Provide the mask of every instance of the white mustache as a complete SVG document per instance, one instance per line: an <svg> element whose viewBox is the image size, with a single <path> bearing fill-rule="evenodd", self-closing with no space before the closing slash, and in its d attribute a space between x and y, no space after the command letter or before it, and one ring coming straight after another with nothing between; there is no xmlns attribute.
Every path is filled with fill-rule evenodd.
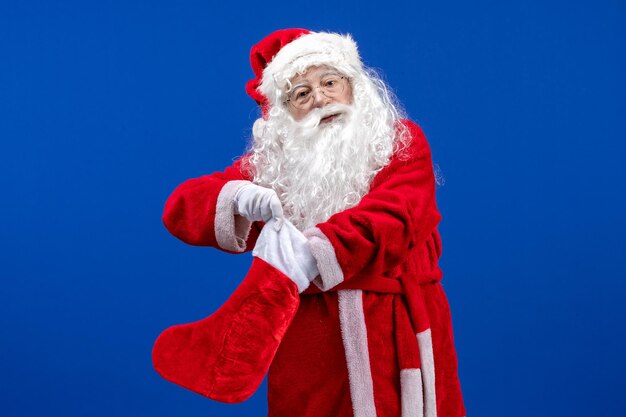
<svg viewBox="0 0 626 417"><path fill-rule="evenodd" d="M347 116L352 113L352 106L339 103L334 103L328 105L321 108L317 108L313 109L309 112L305 118L298 122L301 128L308 129L313 129L320 125L322 119L329 116L337 114L344 114Z"/></svg>

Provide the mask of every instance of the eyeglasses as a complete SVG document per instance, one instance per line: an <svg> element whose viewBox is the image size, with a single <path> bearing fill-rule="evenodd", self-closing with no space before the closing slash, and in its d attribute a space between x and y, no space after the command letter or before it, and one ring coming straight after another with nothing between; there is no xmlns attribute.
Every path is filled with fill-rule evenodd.
<svg viewBox="0 0 626 417"><path fill-rule="evenodd" d="M338 75L327 75L320 80L320 85L317 87L313 87L306 85L297 86L297 87L288 93L287 99L285 102L297 109L307 109L313 104L314 90L318 88L321 89L322 94L329 98L333 98L337 97L343 93L347 81L347 77Z"/></svg>

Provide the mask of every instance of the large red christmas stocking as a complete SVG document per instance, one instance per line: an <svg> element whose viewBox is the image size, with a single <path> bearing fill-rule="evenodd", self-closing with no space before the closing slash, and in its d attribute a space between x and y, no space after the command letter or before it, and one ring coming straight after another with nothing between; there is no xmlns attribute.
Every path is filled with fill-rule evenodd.
<svg viewBox="0 0 626 417"><path fill-rule="evenodd" d="M316 264L308 248L306 239L289 221L284 221L279 231L275 230L275 220L270 220L263 229L253 252L253 262L247 276L222 307L210 316L197 322L170 327L159 336L155 343L152 354L154 367L162 377L197 393L218 401L233 403L244 401L255 392L267 372L279 345L296 312L299 302L299 295L318 273Z"/></svg>

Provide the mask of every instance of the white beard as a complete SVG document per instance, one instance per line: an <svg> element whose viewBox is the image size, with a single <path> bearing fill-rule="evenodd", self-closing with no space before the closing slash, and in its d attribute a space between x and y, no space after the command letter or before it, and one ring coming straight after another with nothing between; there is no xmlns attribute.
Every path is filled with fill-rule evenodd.
<svg viewBox="0 0 626 417"><path fill-rule="evenodd" d="M282 103L276 103L270 108L266 119L258 119L253 126L253 139L244 168L255 183L275 190L282 202L286 217L301 231L327 220L334 214L357 205L369 190L370 184L375 175L389 163L394 152L397 157L402 158L411 138L405 126L401 123L402 113L394 103L392 95L382 80L371 71L357 71L349 66L338 69L350 77L352 89L352 105L333 104L312 111L302 120L296 123ZM342 114L330 121L320 122L324 117L338 112Z"/></svg>
<svg viewBox="0 0 626 417"><path fill-rule="evenodd" d="M363 152L359 153L362 148L359 138L355 133L354 119L351 107L332 105L321 110L317 109L311 112L305 119L298 123L294 122L291 128L293 139L284 143L282 160L275 161L285 175L283 182L273 185L283 203L286 215L292 223L302 230L326 220L333 214L357 204L366 192L373 172ZM337 112L342 110L342 115L328 123L320 124L322 118Z"/></svg>
<svg viewBox="0 0 626 417"><path fill-rule="evenodd" d="M287 113L263 124L262 129L255 125L252 162L255 183L274 189L283 204L285 215L299 230L304 230L328 219L336 213L357 205L368 191L371 180L389 162L393 149L393 128L387 137L373 138L372 130L355 106L333 104L320 109L314 109L303 120L296 122ZM325 116L341 113L329 122L320 122Z"/></svg>

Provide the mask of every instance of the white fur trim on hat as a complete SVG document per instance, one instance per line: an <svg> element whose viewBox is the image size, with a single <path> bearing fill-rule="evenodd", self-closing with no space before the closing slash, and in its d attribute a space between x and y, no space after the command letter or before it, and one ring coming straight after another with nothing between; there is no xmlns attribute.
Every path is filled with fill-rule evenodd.
<svg viewBox="0 0 626 417"><path fill-rule="evenodd" d="M258 89L274 105L278 103L284 90L288 87L289 80L298 73L304 73L306 69L312 66L329 65L350 76L361 69L362 65L356 44L350 35L343 35L332 33L321 32L306 34L285 45L275 56L263 71L262 81Z"/></svg>

